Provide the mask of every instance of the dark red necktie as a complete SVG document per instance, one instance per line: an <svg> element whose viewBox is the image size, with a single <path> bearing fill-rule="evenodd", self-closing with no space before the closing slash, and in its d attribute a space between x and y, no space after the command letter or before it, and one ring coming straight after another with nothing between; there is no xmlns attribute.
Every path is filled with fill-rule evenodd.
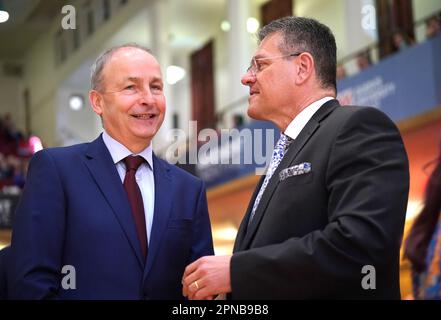
<svg viewBox="0 0 441 320"><path fill-rule="evenodd" d="M146 259L148 250L147 245L147 241L146 226L144 209L142 197L138 184L137 184L135 175L138 168L145 160L140 156L127 156L124 160L126 167L126 173L123 184L126 191L132 212L134 220L144 259Z"/></svg>

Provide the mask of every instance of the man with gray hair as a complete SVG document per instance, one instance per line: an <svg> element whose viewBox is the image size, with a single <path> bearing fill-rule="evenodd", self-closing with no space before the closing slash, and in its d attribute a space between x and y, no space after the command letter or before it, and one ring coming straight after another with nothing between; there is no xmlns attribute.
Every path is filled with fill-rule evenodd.
<svg viewBox="0 0 441 320"><path fill-rule="evenodd" d="M255 119L270 121L280 129L281 137L274 150L272 159L265 175L257 186L237 235L233 256L204 257L187 266L183 279L185 295L192 299L211 299L215 294L226 293L233 299L396 299L400 297L399 280L399 252L405 217L409 185L408 161L401 137L396 127L386 115L372 107L340 106L336 98L336 46L334 37L328 27L312 19L297 17L286 17L270 23L260 31L260 44L241 82L250 88L248 115Z"/></svg>
<svg viewBox="0 0 441 320"><path fill-rule="evenodd" d="M181 279L185 266L202 256L213 254L212 238L204 185L202 181L156 157L152 151L152 140L163 122L165 110L165 100L160 66L149 50L138 45L130 44L111 48L99 57L92 68L90 102L95 113L101 117L104 131L95 141L63 148L46 149L36 153L31 161L25 189L15 215L9 266L9 299L26 299L58 298L63 299L183 299Z"/></svg>

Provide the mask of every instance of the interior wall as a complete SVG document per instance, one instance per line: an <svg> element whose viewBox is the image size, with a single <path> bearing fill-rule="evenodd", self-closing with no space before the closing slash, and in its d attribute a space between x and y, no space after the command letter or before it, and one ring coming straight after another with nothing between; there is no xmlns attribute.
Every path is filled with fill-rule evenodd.
<svg viewBox="0 0 441 320"><path fill-rule="evenodd" d="M294 10L296 16L307 17L314 18L328 26L332 31L336 39L338 50L337 54L339 58L348 54L347 41L346 42L345 4L345 0L335 0L331 1L327 0L295 0Z"/></svg>
<svg viewBox="0 0 441 320"><path fill-rule="evenodd" d="M414 21L417 22L426 18L432 15L432 13L441 11L441 2L438 0L412 0L413 12L414 17ZM425 23L423 23L415 28L415 37L417 42L425 41L426 28Z"/></svg>
<svg viewBox="0 0 441 320"><path fill-rule="evenodd" d="M64 86L58 90L57 98L56 127L56 144L60 146L65 146L92 141L102 132L101 122L99 116L95 114L90 106L88 99L88 88L74 87L72 86L68 87ZM69 105L69 98L73 95L81 95L84 99L84 105L82 109L76 111L71 109Z"/></svg>
<svg viewBox="0 0 441 320"><path fill-rule="evenodd" d="M24 133L25 131L25 117L23 95L23 87L20 78L10 77L0 75L0 117L8 113L11 115L13 121L17 128Z"/></svg>
<svg viewBox="0 0 441 320"><path fill-rule="evenodd" d="M412 0L414 19L416 21L426 18L426 17L431 15L432 13L437 11L441 11L441 1L437 0Z"/></svg>
<svg viewBox="0 0 441 320"><path fill-rule="evenodd" d="M186 131L188 127L188 123L191 118L191 103L190 70L190 66L189 55L179 55L174 57L173 64L183 68L186 72L185 77L174 85L172 85L169 87L172 92L174 98L173 102L173 106L170 106L167 102L167 108L169 112L176 112L179 116L179 128ZM166 73L166 70L162 71Z"/></svg>
<svg viewBox="0 0 441 320"><path fill-rule="evenodd" d="M299 16L315 18L329 27L332 31L336 39L337 47L337 59L340 59L369 45L377 40L377 32L376 28L366 28L366 24L363 24L363 20L367 18L367 9L375 13L371 8L375 9L375 4L373 0L295 0L295 5L294 7L295 15Z"/></svg>
<svg viewBox="0 0 441 320"><path fill-rule="evenodd" d="M240 57L234 56L235 48L228 48L228 32L223 32L219 27L215 35L215 55L214 59L215 67L215 93L216 109L218 112L224 110L233 104L236 106L232 112L242 114L246 117L247 102L240 104L239 102L248 96L248 91L241 83L241 77L237 77L232 84L229 74L229 59L239 59ZM240 74L243 75L245 73L252 56L256 50L258 46L257 36L254 34L249 34L248 39L248 47L251 55L247 58L246 63L242 65ZM255 18L260 21L260 7L264 1L251 1L249 8L249 16ZM232 86L236 86L239 88L238 92L243 91L243 96L233 101L232 101L229 93ZM220 125L224 127L229 127L232 125L231 118L227 116ZM224 12L224 19L227 19L227 14Z"/></svg>

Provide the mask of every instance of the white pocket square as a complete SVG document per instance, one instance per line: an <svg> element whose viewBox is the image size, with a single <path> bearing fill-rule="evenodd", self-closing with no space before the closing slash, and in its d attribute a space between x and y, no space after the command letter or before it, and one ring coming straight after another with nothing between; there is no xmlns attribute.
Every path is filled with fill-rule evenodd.
<svg viewBox="0 0 441 320"><path fill-rule="evenodd" d="M296 176L308 173L312 171L311 163L307 162L305 162L300 164L292 166L293 167L286 168L280 171L279 175L280 181L282 181L289 177Z"/></svg>

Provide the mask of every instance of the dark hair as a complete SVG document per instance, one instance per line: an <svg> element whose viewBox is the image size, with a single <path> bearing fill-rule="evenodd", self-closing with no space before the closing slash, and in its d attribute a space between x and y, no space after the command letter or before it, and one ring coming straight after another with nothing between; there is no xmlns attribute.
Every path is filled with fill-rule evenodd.
<svg viewBox="0 0 441 320"><path fill-rule="evenodd" d="M290 54L294 51L304 51L308 52L313 56L316 67L316 74L324 88L332 87L336 91L336 44L334 36L331 30L325 25L311 18L297 17L285 17L272 21L261 29L258 36L260 42L267 36L276 32L280 32L283 37L283 42L278 46L283 54Z"/></svg>
<svg viewBox="0 0 441 320"><path fill-rule="evenodd" d="M91 68L91 74L90 79L91 85L91 89L96 90L102 90L102 72L106 64L113 54L117 51L122 48L136 48L145 51L150 54L152 53L150 49L136 43L129 43L121 45L115 46L108 49L99 55L99 56L95 61Z"/></svg>
<svg viewBox="0 0 441 320"><path fill-rule="evenodd" d="M410 261L415 269L419 272L423 271L426 266L426 262L427 250L434 231L441 211L441 154L440 154L435 168L429 179L426 191L424 206L421 212L417 217L414 222L405 243L404 250L404 254Z"/></svg>

